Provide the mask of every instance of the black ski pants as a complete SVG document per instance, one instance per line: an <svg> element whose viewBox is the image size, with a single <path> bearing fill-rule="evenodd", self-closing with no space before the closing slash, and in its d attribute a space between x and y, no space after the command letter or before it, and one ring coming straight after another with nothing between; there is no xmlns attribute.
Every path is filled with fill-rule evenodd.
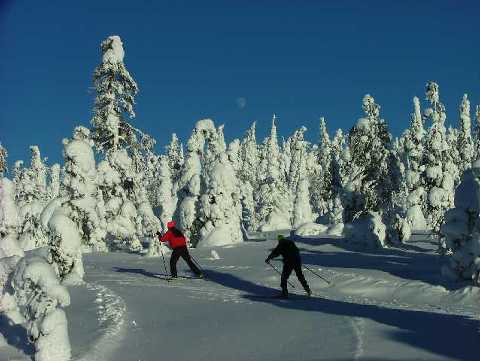
<svg viewBox="0 0 480 361"><path fill-rule="evenodd" d="M299 262L291 263L289 262L285 262L283 268L281 278L281 282L282 294L284 295L288 295L287 281L293 270L294 271L295 271L297 277L300 282L305 290L308 292L310 289L304 276L302 270L301 263Z"/></svg>
<svg viewBox="0 0 480 361"><path fill-rule="evenodd" d="M171 276L173 277L177 277L177 270L176 265L179 258L182 257L188 265L193 272L198 276L202 274L202 273L192 260L190 255L186 246L181 246L183 247L178 247L173 249L170 260L170 264Z"/></svg>

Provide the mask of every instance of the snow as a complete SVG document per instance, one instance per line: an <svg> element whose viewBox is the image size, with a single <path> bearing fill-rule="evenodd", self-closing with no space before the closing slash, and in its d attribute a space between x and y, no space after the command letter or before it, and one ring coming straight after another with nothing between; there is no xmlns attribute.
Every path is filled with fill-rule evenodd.
<svg viewBox="0 0 480 361"><path fill-rule="evenodd" d="M366 215L362 216L355 220L351 224L347 224L344 229L345 238L354 243L360 244L368 248L385 247L386 232L386 228L377 212L370 212Z"/></svg>
<svg viewBox="0 0 480 361"><path fill-rule="evenodd" d="M123 49L123 44L120 37L115 35L109 37L102 42L102 48L103 52L102 61L105 63L110 63L114 64L123 62L124 57L125 53Z"/></svg>
<svg viewBox="0 0 480 361"><path fill-rule="evenodd" d="M417 239L414 247L382 249L374 253L353 251L345 241L322 235L313 237L296 237L303 259L307 266L333 283L328 285L308 271L303 271L316 296L310 299L300 299L301 287L293 275L291 279L296 288L291 290L293 299L285 301L268 298L279 290L279 276L262 261L277 241L245 242L230 248L222 248L222 259L211 256L214 249L192 249L191 253L206 271L207 280L181 280L169 283L162 279L164 271L161 260L123 253L87 254L85 258L87 284L69 292L92 295L73 298L71 306L66 309L70 329L78 330L71 333L72 356L81 361L104 360L156 360L159 356L171 360L295 360L301 358L308 360L381 360L385 361L412 360L446 361L475 359L479 308L478 302L479 290L471 287L454 288L437 274L440 259L428 239ZM179 274L187 274L187 266L179 260ZM80 332L94 333L94 338Z"/></svg>
<svg viewBox="0 0 480 361"><path fill-rule="evenodd" d="M295 235L300 236L317 236L326 232L329 227L323 224L311 223L305 223L298 227L295 231Z"/></svg>
<svg viewBox="0 0 480 361"><path fill-rule="evenodd" d="M66 361L70 359L71 350L67 326L67 320L63 308L70 304L70 296L66 288L61 285L54 270L40 252L32 252L18 262L12 278L11 285L16 302L26 321L25 325L30 338L35 342L35 360L46 361Z"/></svg>
<svg viewBox="0 0 480 361"><path fill-rule="evenodd" d="M63 209L59 208L53 214L48 223L49 229L53 240L51 249L53 260L56 266L59 275L65 284L77 284L82 283L84 273L81 250L81 239L76 224L63 213Z"/></svg>
<svg viewBox="0 0 480 361"><path fill-rule="evenodd" d="M210 119L204 119L197 121L195 125L195 129L199 131L204 131L206 132L211 131L215 131L215 127L214 122Z"/></svg>

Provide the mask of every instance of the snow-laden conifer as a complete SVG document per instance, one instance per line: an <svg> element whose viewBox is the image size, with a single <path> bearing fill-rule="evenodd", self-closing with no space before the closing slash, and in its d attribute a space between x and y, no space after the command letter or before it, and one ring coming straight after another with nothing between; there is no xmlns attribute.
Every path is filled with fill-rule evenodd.
<svg viewBox="0 0 480 361"><path fill-rule="evenodd" d="M332 153L332 143L329 136L325 119L322 117L320 120L320 140L319 145L315 153L316 163L317 164L311 177L311 194L313 211L319 215L325 215L333 204L333 190L332 157L334 156Z"/></svg>
<svg viewBox="0 0 480 361"><path fill-rule="evenodd" d="M60 165L56 163L56 164L52 165L49 170L49 177L50 181L48 185L48 199L53 199L58 197L60 193L60 185L61 181L60 179L61 167Z"/></svg>
<svg viewBox="0 0 480 361"><path fill-rule="evenodd" d="M243 241L240 223L241 209L239 189L239 185L233 167L226 154L222 152L209 171L210 173L208 177L209 181L206 186L206 192L201 196L200 203L200 214L203 225L200 231L201 238L199 242L199 246L218 246L238 243Z"/></svg>
<svg viewBox="0 0 480 361"><path fill-rule="evenodd" d="M480 226L479 222L480 208L480 161L477 160L473 165L472 169L466 170L463 175L462 181L455 191L455 207L449 210L445 213L444 222L441 227L440 232L445 239L446 248L452 253L448 256L448 263L442 267L442 273L446 276L454 279L473 280L478 286L479 282L480 262Z"/></svg>
<svg viewBox="0 0 480 361"><path fill-rule="evenodd" d="M36 251L19 261L11 278L10 286L21 314L25 320L24 324L30 340L35 344L35 361L67 361L71 359L71 348L69 339L66 315L63 309L70 305L70 297L67 288L60 284L58 277L43 255Z"/></svg>
<svg viewBox="0 0 480 361"><path fill-rule="evenodd" d="M275 121L275 115L272 121L272 126L270 136L265 139L261 148L261 156L259 172L259 176L261 177L258 191L254 194L257 209L256 213L258 226L261 231L266 231L280 229L289 229L291 226L290 218L291 206L292 202L288 186L283 180L280 173L281 157L280 149L278 145L277 133Z"/></svg>
<svg viewBox="0 0 480 361"><path fill-rule="evenodd" d="M172 182L174 183L178 181L185 160L184 157L183 145L179 140L175 133L173 133L172 138L169 144L166 148L166 154L168 158L168 164L170 168L170 172L172 177Z"/></svg>
<svg viewBox="0 0 480 361"><path fill-rule="evenodd" d="M97 171L92 147L93 143L89 140L76 139L75 134L72 140L64 139L65 174L63 180L64 196L65 200L62 205L69 217L75 224L79 232L84 246L97 251L104 251L107 249L105 239L107 226L105 216L105 211L103 205L103 198L100 190L97 185Z"/></svg>
<svg viewBox="0 0 480 361"><path fill-rule="evenodd" d="M428 82L426 88L426 97L431 106L425 110L424 114L425 118L431 120L431 126L426 135L425 140L424 162L426 175L425 180L425 188L427 195L423 209L428 218L428 223L431 228L438 231L442 222L445 211L453 206L455 175L457 171L454 163L452 159L445 126L446 116L444 105L440 102L439 95L439 86L434 82Z"/></svg>
<svg viewBox="0 0 480 361"><path fill-rule="evenodd" d="M474 155L474 147L471 130L470 102L468 98L467 94L464 94L460 107L460 119L458 131L458 135L456 147L458 151L459 157L459 162L458 166L460 174L463 174L467 169L471 167L472 160Z"/></svg>
<svg viewBox="0 0 480 361"><path fill-rule="evenodd" d="M258 146L256 140L256 123L254 122L248 130L241 142L239 151L240 163L240 167L238 171L238 175L240 180L241 188L242 220L247 230L251 231L257 229L257 219L255 216L255 203L253 195L255 190L258 188L258 181L259 177L257 172L259 165L259 155Z"/></svg>
<svg viewBox="0 0 480 361"><path fill-rule="evenodd" d="M7 170L7 160L8 154L7 150L3 147L1 143L0 144L0 178L3 177Z"/></svg>
<svg viewBox="0 0 480 361"><path fill-rule="evenodd" d="M421 113L420 102L418 98L414 97L413 101L414 105L414 111L412 114L410 126L403 134L403 149L405 156L405 181L408 191L406 202L407 212L407 217L411 225L414 230L423 230L427 227L424 213L423 215L422 205L426 196L424 186L425 170L424 159L424 146L425 132L423 120Z"/></svg>
<svg viewBox="0 0 480 361"><path fill-rule="evenodd" d="M101 43L102 57L102 63L95 69L93 78L96 91L94 114L91 122L93 126L93 137L97 149L104 151L114 151L121 147L134 144L136 140L134 130L131 125L127 122L126 117L134 118L135 114L133 108L135 102L134 97L138 92L138 88L136 83L124 65L124 53L123 44L119 36L110 36Z"/></svg>
<svg viewBox="0 0 480 361"><path fill-rule="evenodd" d="M217 132L212 119L204 119L197 122L195 127L187 143L185 160L179 180L176 182L174 191L177 195L178 201L174 217L178 222L178 226L190 240L195 245L201 238L200 230L203 225L200 217L199 208L200 208L199 199L205 188L205 181L204 177L207 172L202 167L202 163L205 164L205 159L215 160L215 152L213 143L209 143L209 156L205 155L205 140L216 136Z"/></svg>
<svg viewBox="0 0 480 361"><path fill-rule="evenodd" d="M0 178L0 259L6 257L17 256L21 257L25 254L18 243L18 234L20 227L20 219L15 201L15 187L13 182L6 178Z"/></svg>
<svg viewBox="0 0 480 361"><path fill-rule="evenodd" d="M360 119L350 132L348 138L352 167L350 175L350 198L349 207L345 208L346 221L349 222L361 214L370 211L381 212L383 207L391 202L392 191L391 180L389 177L389 163L391 136L384 120L380 118L380 107L370 95L366 95L363 99L363 103L362 107L365 113L365 117Z"/></svg>

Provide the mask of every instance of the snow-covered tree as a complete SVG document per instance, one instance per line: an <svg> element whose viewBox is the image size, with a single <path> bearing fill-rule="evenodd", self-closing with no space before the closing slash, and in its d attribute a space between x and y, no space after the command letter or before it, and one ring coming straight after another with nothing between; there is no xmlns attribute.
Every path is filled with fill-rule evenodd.
<svg viewBox="0 0 480 361"><path fill-rule="evenodd" d="M41 199L47 199L47 168L44 161L41 157L39 147L35 145L30 147L31 153L31 173L33 176L34 184L35 182L35 187L40 196L38 197Z"/></svg>
<svg viewBox="0 0 480 361"><path fill-rule="evenodd" d="M440 102L439 95L439 86L434 82L428 82L426 88L426 98L430 103L430 107L426 109L424 115L426 119L431 119L432 124L426 135L425 140L424 163L426 168L425 187L427 194L427 198L423 208L424 213L427 217L429 226L438 231L442 222L445 211L453 206L455 174L457 170L452 158L449 145L447 141L447 135L445 126L446 116L444 105Z"/></svg>
<svg viewBox="0 0 480 361"><path fill-rule="evenodd" d="M313 210L319 215L325 215L333 204L333 173L332 157L334 156L332 153L332 143L329 136L325 119L322 117L320 120L320 140L319 145L315 153L317 167L313 168L313 173L311 176L311 194Z"/></svg>
<svg viewBox="0 0 480 361"><path fill-rule="evenodd" d="M70 305L70 296L66 288L60 282L52 267L42 255L35 253L23 258L19 261L11 279L11 287L15 300L24 319L26 328L29 338L35 345L35 353L34 360L39 361L68 361L71 357L71 348L69 339L66 315L63 309Z"/></svg>
<svg viewBox="0 0 480 361"><path fill-rule="evenodd" d="M17 207L15 201L15 190L13 182L6 178L0 178L0 259L6 257L17 256L22 257L24 254L18 243L18 233L20 226L20 220Z"/></svg>
<svg viewBox="0 0 480 361"><path fill-rule="evenodd" d="M60 193L60 177L61 167L59 164L55 164L51 166L49 171L50 175L50 181L48 185L48 199L53 199L58 197Z"/></svg>
<svg viewBox="0 0 480 361"><path fill-rule="evenodd" d="M474 138L473 140L474 144L475 154L480 154L480 105L476 105L475 120L476 118L475 127L473 132L474 134Z"/></svg>
<svg viewBox="0 0 480 361"><path fill-rule="evenodd" d="M425 217L422 210L422 205L425 199L424 180L425 175L424 157L424 144L425 132L423 120L421 113L420 102L418 98L414 97L413 101L414 105L414 111L411 118L411 122L410 126L403 135L403 149L405 156L405 180L408 191L406 202L407 212L407 217L413 229L418 230L426 229L426 224Z"/></svg>
<svg viewBox="0 0 480 361"><path fill-rule="evenodd" d="M287 176L287 182L289 187L292 194L294 194L297 189L300 178L306 174L306 164L305 164L307 149L307 145L304 139L304 134L308 128L302 126L300 129L296 130L292 136L288 138L286 142L286 146L289 150L289 158L290 158Z"/></svg>
<svg viewBox="0 0 480 361"><path fill-rule="evenodd" d="M248 130L240 145L240 166L238 174L240 180L242 211L242 221L248 231L257 229L257 219L255 216L255 202L253 196L254 192L258 187L258 181L259 177L257 172L259 164L259 157L258 146L256 140L256 123L254 122Z"/></svg>
<svg viewBox="0 0 480 361"><path fill-rule="evenodd" d="M94 128L93 133L93 138L98 149L104 151L116 151L119 147L135 145L136 141L135 132L131 125L125 120L126 116L133 118L135 114L133 109L135 96L138 92L138 88L136 83L124 65L124 53L123 44L119 36L110 36L101 43L102 57L102 62L95 70L93 78L97 95L95 101L94 114L91 122Z"/></svg>
<svg viewBox="0 0 480 361"><path fill-rule="evenodd" d="M23 167L23 162L19 161L15 162L14 176L14 180L16 192L16 201L19 208L19 212L21 224L19 232L19 238L20 246L25 250L30 250L38 247L45 246L48 242L45 232L41 225L40 219L40 215L45 206L48 199L46 175L47 175L47 169L40 155L39 147L35 146L30 147L32 154L30 168Z"/></svg>
<svg viewBox="0 0 480 361"><path fill-rule="evenodd" d="M61 205L68 211L68 216L75 224L80 233L83 245L91 249L104 252L107 248L105 240L107 224L106 224L104 204L102 195L96 183L97 177L97 173L92 144L87 141L89 140L75 139L75 135L71 140L64 139L65 174L63 181L66 201Z"/></svg>
<svg viewBox="0 0 480 361"><path fill-rule="evenodd" d="M462 181L455 191L455 207L449 210L445 213L444 222L441 227L440 233L445 239L446 247L450 250L451 254L448 258L448 263L442 267L442 273L446 276L455 279L472 280L479 286L480 260L480 225L479 221L480 211L480 161L477 160L473 165L472 169L466 170L463 176Z"/></svg>
<svg viewBox="0 0 480 361"><path fill-rule="evenodd" d="M226 154L222 153L216 161L210 171L206 192L201 196L200 203L201 203L200 214L203 225L200 232L202 238L199 242L199 246L215 246L239 243L243 241L240 223L241 211L240 197L238 183L233 167Z"/></svg>
<svg viewBox="0 0 480 361"><path fill-rule="evenodd" d="M166 154L168 158L168 165L169 165L173 183L177 182L180 176L181 171L185 161L182 143L180 142L175 133L173 133L171 141L166 148Z"/></svg>
<svg viewBox="0 0 480 361"><path fill-rule="evenodd" d="M384 120L380 118L380 106L376 104L373 97L366 95L363 99L363 107L366 117L360 119L350 132L348 138L352 167L350 175L350 188L349 190L351 197L349 204L345 206L345 211L346 221L350 222L359 215L370 211L381 212L383 208L391 202L392 192L391 180L389 176L389 163L391 140L391 136Z"/></svg>
<svg viewBox="0 0 480 361"><path fill-rule="evenodd" d="M168 222L172 220L176 205L176 198L173 192L173 188L171 170L169 163L169 156L161 155L159 159L158 182L157 197L157 203L159 206L159 216L161 225L164 230Z"/></svg>
<svg viewBox="0 0 480 361"><path fill-rule="evenodd" d="M296 228L303 224L312 222L314 219L310 203L310 199L309 184L307 177L303 175L298 182L296 193L293 212L293 227Z"/></svg>
<svg viewBox="0 0 480 361"><path fill-rule="evenodd" d="M204 119L197 122L195 127L187 143L187 151L185 160L179 180L175 184L175 192L178 198L178 205L176 209L174 217L178 222L178 226L190 240L195 245L201 238L200 230L203 226L200 215L199 210L200 205L199 198L205 187L205 180L201 178L205 175L205 171L202 167L202 163L206 157L204 148L207 139L217 133L212 119ZM210 143L210 149L209 160L215 160L213 145Z"/></svg>
<svg viewBox="0 0 480 361"><path fill-rule="evenodd" d="M112 246L127 248L131 251L137 252L143 249L139 238L146 237L152 237L160 228L160 224L158 220L154 215L145 190L143 189L135 176L132 160L125 149L121 149L110 153L106 160L99 163L98 170L98 179L104 200L105 206L107 225L107 236Z"/></svg>
<svg viewBox="0 0 480 361"><path fill-rule="evenodd" d="M3 147L1 143L0 144L0 178L3 177L4 173L6 173L7 169L7 160L8 154L7 150Z"/></svg>
<svg viewBox="0 0 480 361"><path fill-rule="evenodd" d="M471 167L471 163L474 156L474 145L471 132L470 102L468 98L467 94L464 94L460 107L460 120L459 125L457 142L456 146L459 156L459 160L458 169L461 175L463 172Z"/></svg>
<svg viewBox="0 0 480 361"><path fill-rule="evenodd" d="M287 229L291 228L290 215L292 201L288 187L282 179L280 173L280 150L278 145L276 125L274 116L272 122L272 126L270 136L265 139L262 145L260 155L260 164L258 173L260 177L259 184L259 189L255 192L256 214L257 218L256 223L261 231L265 231L279 229Z"/></svg>

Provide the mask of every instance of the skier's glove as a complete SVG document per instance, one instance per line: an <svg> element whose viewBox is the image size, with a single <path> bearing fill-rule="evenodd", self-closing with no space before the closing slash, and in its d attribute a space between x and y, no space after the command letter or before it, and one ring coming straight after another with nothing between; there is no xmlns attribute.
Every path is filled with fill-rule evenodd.
<svg viewBox="0 0 480 361"><path fill-rule="evenodd" d="M162 234L158 231L157 230L156 234L159 238L161 235Z"/></svg>

